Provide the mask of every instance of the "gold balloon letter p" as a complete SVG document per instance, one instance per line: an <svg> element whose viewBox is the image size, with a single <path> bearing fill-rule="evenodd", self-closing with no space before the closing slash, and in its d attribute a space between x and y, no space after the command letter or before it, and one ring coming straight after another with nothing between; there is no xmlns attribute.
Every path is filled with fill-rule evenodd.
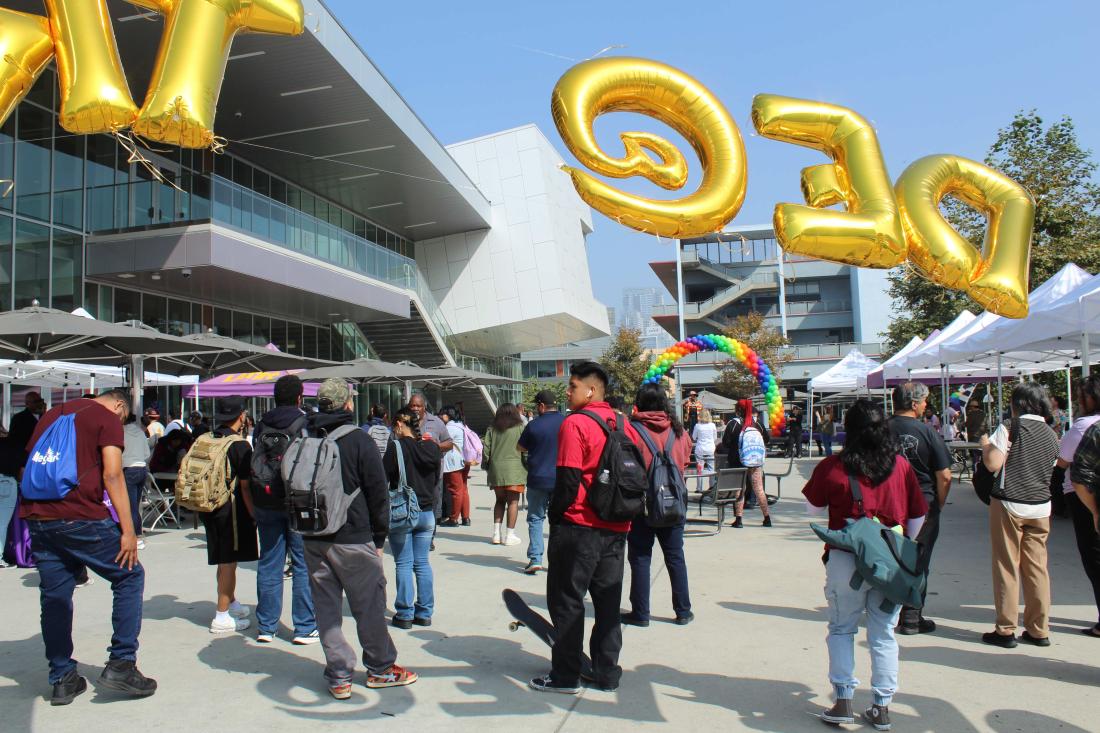
<svg viewBox="0 0 1100 733"><path fill-rule="evenodd" d="M949 288L964 290L976 301L991 311L1007 317L1022 318L1028 314L1028 283L1030 243L1035 211L1034 200L1024 188L1004 175L980 163L953 155L933 155L915 161L900 175L895 188L911 260L930 279ZM942 217L938 206L945 195L952 195L982 213L987 220L985 240L981 254Z"/></svg>
<svg viewBox="0 0 1100 733"><path fill-rule="evenodd" d="M676 201L658 200L624 193L580 170L564 166L581 198L590 206L632 228L664 236L685 238L717 231L737 214L744 199L747 173L743 142L738 128L723 105L698 81L678 70L655 61L633 58L607 58L585 61L573 67L558 81L552 96L551 114L566 146L587 168L608 176L622 178L640 175L666 189L681 189L687 181L687 165L682 154L668 140L647 132L626 132L621 135L626 154L623 158L611 158L600 149L593 132L593 119L604 112L631 111L651 116L672 127L689 141L700 159L704 175L697 192ZM655 162L646 151L654 153L660 160Z"/></svg>
<svg viewBox="0 0 1100 733"><path fill-rule="evenodd" d="M802 171L802 190L808 206L781 203L775 207L774 225L779 243L789 251L859 266L887 268L900 264L906 259L906 247L894 195L874 130L861 116L849 109L825 103L762 93L753 99L752 117L755 128L762 136L819 150L833 159L833 163L808 167ZM836 203L846 204L847 212L821 210Z"/></svg>

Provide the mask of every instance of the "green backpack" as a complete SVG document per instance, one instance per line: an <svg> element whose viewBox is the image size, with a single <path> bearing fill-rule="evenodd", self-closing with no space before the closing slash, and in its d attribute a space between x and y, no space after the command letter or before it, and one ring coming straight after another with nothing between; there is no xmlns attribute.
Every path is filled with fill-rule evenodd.
<svg viewBox="0 0 1100 733"><path fill-rule="evenodd" d="M862 515L859 519L848 519L846 528L834 530L811 523L811 528L828 546L852 552L855 558L856 570L849 585L856 591L865 582L887 597L880 608L885 612L891 612L898 604L919 609L923 604L923 596L926 585L929 559L925 546L886 527L876 520ZM849 473L851 492L860 514L864 514L862 493L855 474Z"/></svg>

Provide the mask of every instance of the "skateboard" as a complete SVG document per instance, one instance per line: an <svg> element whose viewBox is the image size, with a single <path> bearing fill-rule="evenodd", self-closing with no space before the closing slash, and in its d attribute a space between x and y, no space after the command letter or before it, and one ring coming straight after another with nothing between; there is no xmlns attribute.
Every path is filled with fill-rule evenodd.
<svg viewBox="0 0 1100 733"><path fill-rule="evenodd" d="M514 632L523 627L527 627L542 641L548 646L552 647L555 641L554 628L550 621L529 606L516 591L509 589L503 589L502 598L509 613L514 620L509 623L509 631ZM582 652L582 664L581 675L588 678L592 677L592 667L590 658Z"/></svg>

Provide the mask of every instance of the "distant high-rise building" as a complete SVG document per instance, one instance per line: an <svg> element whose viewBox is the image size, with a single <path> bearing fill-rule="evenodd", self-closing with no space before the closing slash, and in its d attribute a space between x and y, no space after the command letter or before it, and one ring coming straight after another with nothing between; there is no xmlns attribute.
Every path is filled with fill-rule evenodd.
<svg viewBox="0 0 1100 733"><path fill-rule="evenodd" d="M615 307L611 306L607 306L608 321L610 328L613 333L617 328L618 324L616 318L617 315Z"/></svg>

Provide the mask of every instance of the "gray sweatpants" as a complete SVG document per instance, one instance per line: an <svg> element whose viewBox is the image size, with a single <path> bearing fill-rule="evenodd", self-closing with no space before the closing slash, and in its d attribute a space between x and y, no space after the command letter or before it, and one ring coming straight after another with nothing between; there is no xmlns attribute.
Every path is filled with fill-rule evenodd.
<svg viewBox="0 0 1100 733"><path fill-rule="evenodd" d="M338 544L306 540L305 553L320 640L327 662L324 674L330 687L350 683L356 669L357 655L342 632L344 594L356 623L359 642L363 650L363 661L369 673L382 673L396 661L397 651L390 637L386 619L385 578L381 559L374 544Z"/></svg>

